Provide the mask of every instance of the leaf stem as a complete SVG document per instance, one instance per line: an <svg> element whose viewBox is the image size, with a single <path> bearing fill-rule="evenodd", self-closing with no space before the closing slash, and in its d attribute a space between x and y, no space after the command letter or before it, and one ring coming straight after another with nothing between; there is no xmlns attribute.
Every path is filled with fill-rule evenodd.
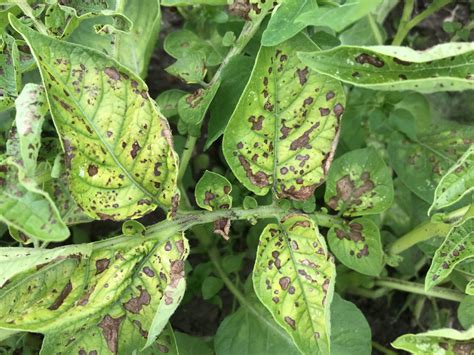
<svg viewBox="0 0 474 355"><path fill-rule="evenodd" d="M21 9L23 13L31 19L36 29L41 33L45 35L49 35L49 34L44 24L36 19L33 13L33 10L29 4L26 0L14 0L13 2Z"/></svg>
<svg viewBox="0 0 474 355"><path fill-rule="evenodd" d="M385 287L401 291L406 292L423 295L427 297L434 297L438 298L457 302L461 302L465 296L465 295L458 291L450 289L439 287L434 287L430 290L426 291L423 284L407 281L397 279L388 277L386 277L375 280L375 286Z"/></svg>
<svg viewBox="0 0 474 355"><path fill-rule="evenodd" d="M436 0L427 8L419 14L410 20L410 16L413 11L415 0L406 0L403 11L399 26L396 34L392 42L392 45L401 45L403 41L411 29L417 25L426 18L442 8L454 0Z"/></svg>
<svg viewBox="0 0 474 355"><path fill-rule="evenodd" d="M195 137L191 135L188 135L182 155L180 161L180 165L178 173L178 183L181 181L185 173L194 150L198 137Z"/></svg>
<svg viewBox="0 0 474 355"><path fill-rule="evenodd" d="M367 16L368 21L373 34L376 41L378 45L383 45L384 43L383 37L381 32L376 21L375 21L374 17L370 12Z"/></svg>
<svg viewBox="0 0 474 355"><path fill-rule="evenodd" d="M388 355L396 355L396 352L393 351L389 349L374 341L372 341L372 347L382 353Z"/></svg>

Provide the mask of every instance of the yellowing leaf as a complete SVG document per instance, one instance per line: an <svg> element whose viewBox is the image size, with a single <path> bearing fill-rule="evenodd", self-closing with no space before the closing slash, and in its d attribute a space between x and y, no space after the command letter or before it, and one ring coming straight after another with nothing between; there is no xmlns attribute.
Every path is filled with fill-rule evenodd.
<svg viewBox="0 0 474 355"><path fill-rule="evenodd" d="M313 221L304 215L289 215L279 224L268 224L261 235L253 275L253 282L255 291L258 297L272 314L277 323L285 329L303 354L330 354L330 305L333 293L335 274L335 267L333 258L329 254L324 240Z"/></svg>
<svg viewBox="0 0 474 355"><path fill-rule="evenodd" d="M141 79L115 61L96 51L46 37L26 27L13 17L9 17L12 25L26 40L37 60L46 90L51 111L65 150L70 189L79 206L89 215L94 218L119 220L127 218L137 218L155 209L158 205L168 207L177 199L176 187L177 163L172 146L171 135L167 121L159 112L154 102L149 98L147 88Z"/></svg>

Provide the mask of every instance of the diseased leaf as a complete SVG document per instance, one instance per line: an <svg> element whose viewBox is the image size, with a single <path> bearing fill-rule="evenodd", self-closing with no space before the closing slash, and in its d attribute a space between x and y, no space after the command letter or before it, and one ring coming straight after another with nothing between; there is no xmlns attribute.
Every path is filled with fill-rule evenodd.
<svg viewBox="0 0 474 355"><path fill-rule="evenodd" d="M178 102L178 112L183 122L189 125L193 125L199 128L202 123L209 106L214 98L220 85L219 81L213 83L205 89L200 88L192 93L182 97Z"/></svg>
<svg viewBox="0 0 474 355"><path fill-rule="evenodd" d="M372 276L378 276L382 270L383 264L383 252L379 229L375 223L371 220L363 217L355 219L346 224L332 227L329 231L327 238L331 250L339 261L348 267L361 273Z"/></svg>
<svg viewBox="0 0 474 355"><path fill-rule="evenodd" d="M334 2L328 5L320 7L311 11L306 12L297 17L295 23L300 26L326 26L337 32L341 31L347 27L368 14L378 6L383 0L347 0L341 5L335 4Z"/></svg>
<svg viewBox="0 0 474 355"><path fill-rule="evenodd" d="M393 184L391 176L391 172L383 160L373 148L364 148L347 153L335 160L329 172L325 194L325 201L328 206L337 211L342 211L344 215L357 216L372 214L376 214L384 211L390 207L394 197Z"/></svg>
<svg viewBox="0 0 474 355"><path fill-rule="evenodd" d="M25 85L19 96L15 102L16 112L15 121L19 143L19 151L26 174L30 177L34 177L38 155L41 144L41 137L42 127L46 113L48 112L48 106L43 86L30 83Z"/></svg>
<svg viewBox="0 0 474 355"><path fill-rule="evenodd" d="M227 209L232 207L232 198L230 194L232 190L232 185L226 178L216 173L206 170L204 174L197 183L195 189L195 196L198 206L209 211L219 209Z"/></svg>
<svg viewBox="0 0 474 355"><path fill-rule="evenodd" d="M3 42L3 49L0 45L0 112L5 110L13 106L19 89L20 81L20 77L15 64L19 61L19 53L14 38L4 33L0 38L0 42Z"/></svg>
<svg viewBox="0 0 474 355"><path fill-rule="evenodd" d="M309 53L299 53L298 55L301 61L316 71L353 85L380 90L413 90L425 93L444 91L456 91L474 89L474 43L444 43L423 52L418 52L407 47L385 46L360 47L342 46L327 50Z"/></svg>
<svg viewBox="0 0 474 355"><path fill-rule="evenodd" d="M345 99L343 89L339 82L315 73L299 62L294 51L314 48L314 44L306 36L298 35L276 47L261 47L251 77L224 132L223 149L226 160L235 175L246 188L258 195L265 195L272 188L279 197L286 197L297 200L304 200L311 197L316 187L324 182L336 146L339 128L339 122L344 109Z"/></svg>
<svg viewBox="0 0 474 355"><path fill-rule="evenodd" d="M457 202L464 196L468 194L474 190L474 146L471 145L468 149L445 174L441 179L435 190L433 203L430 208L429 213L434 210L438 210L449 206Z"/></svg>
<svg viewBox="0 0 474 355"><path fill-rule="evenodd" d="M7 281L0 284L0 328L39 332L46 335L41 354L61 353L66 354L90 353L96 351L101 354L131 354L154 342L158 334L166 324L165 317L169 317L180 301L184 284L184 261L188 253L187 241L181 233L170 236L166 234L147 239L132 237L119 237L115 239L77 246L70 246L49 250L38 250L14 248L1 248L0 264L10 270L6 275L2 274L2 279ZM13 265L21 265L20 269L12 270ZM160 340L154 345L160 348Z"/></svg>
<svg viewBox="0 0 474 355"><path fill-rule="evenodd" d="M274 11L265 31L263 32L261 41L263 46L275 46L292 37L302 30L308 25L303 22L298 22L297 19L305 13L318 9L318 5L316 0L295 0L291 1L283 1Z"/></svg>
<svg viewBox="0 0 474 355"><path fill-rule="evenodd" d="M137 218L155 209L157 205L169 207L176 198L177 161L172 146L171 135L167 121L158 111L153 101L149 98L146 86L137 76L111 59L93 50L49 38L33 31L11 16L11 23L26 39L38 62L50 104L51 112L63 143L71 192L80 207L93 218L120 220L127 218Z"/></svg>
<svg viewBox="0 0 474 355"><path fill-rule="evenodd" d="M179 59L174 63L170 66L165 69L170 74L178 77L185 82L189 84L194 84L202 82L206 74L207 70L204 63L205 57L201 52L194 52L196 53L191 53L185 57Z"/></svg>
<svg viewBox="0 0 474 355"><path fill-rule="evenodd" d="M443 281L452 271L458 263L469 258L474 258L474 217L466 220L461 224L452 228L446 237L441 246L437 249L432 261L430 268L427 273L425 279L425 287L427 290Z"/></svg>
<svg viewBox="0 0 474 355"><path fill-rule="evenodd" d="M327 250L324 239L319 233L317 228L313 221L304 215L295 215L286 216L279 224L268 224L261 235L253 275L253 282L255 291L260 300L272 314L277 323L283 327L292 338L302 353L313 354L330 354L330 304L332 300L335 274L334 260Z"/></svg>
<svg viewBox="0 0 474 355"><path fill-rule="evenodd" d="M425 130L417 134L417 140L411 140L399 133L394 133L388 143L388 151L391 164L398 176L407 187L418 196L427 202L432 203L435 190L442 177L456 162L474 141L474 126L456 124L452 122L442 122L431 126Z"/></svg>
<svg viewBox="0 0 474 355"><path fill-rule="evenodd" d="M410 353L420 355L424 355L441 354L450 355L471 354L474 349L474 328L463 332L447 328L445 329L439 329L417 334L406 334L399 337L392 343L392 346L397 349L404 350Z"/></svg>

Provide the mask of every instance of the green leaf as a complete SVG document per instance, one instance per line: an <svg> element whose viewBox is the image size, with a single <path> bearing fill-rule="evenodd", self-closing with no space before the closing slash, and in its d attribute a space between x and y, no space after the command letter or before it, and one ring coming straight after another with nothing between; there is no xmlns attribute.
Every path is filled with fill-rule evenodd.
<svg viewBox="0 0 474 355"><path fill-rule="evenodd" d="M217 295L224 285L223 281L219 278L212 276L208 276L203 281L201 290L203 299L208 300Z"/></svg>
<svg viewBox="0 0 474 355"><path fill-rule="evenodd" d="M452 228L446 237L441 246L437 249L432 261L430 268L427 273L425 279L425 289L429 289L443 281L452 271L456 265L462 261L470 258L474 258L474 217L466 220L461 224Z"/></svg>
<svg viewBox="0 0 474 355"><path fill-rule="evenodd" d="M425 93L444 91L458 91L470 89L474 89L474 73L472 69L474 62L474 43L445 43L422 52L418 52L407 47L385 46L362 47L340 46L330 50L298 54L301 61L316 71L353 85L380 90L413 90Z"/></svg>
<svg viewBox="0 0 474 355"><path fill-rule="evenodd" d="M41 144L41 137L42 127L48 108L45 92L43 87L39 85L28 83L23 89L15 102L16 112L15 121L19 142L19 151L26 174L30 177L34 177L38 155Z"/></svg>
<svg viewBox="0 0 474 355"><path fill-rule="evenodd" d="M151 0L143 7L141 3L134 0L122 0L119 2L121 7L117 11L119 16L102 18L94 18L82 21L80 25L67 40L71 42L84 45L98 50L106 54L115 59L141 77L145 77L148 69L148 65L159 34L161 18L160 4L160 0ZM119 31L111 31L111 25L118 26L117 19L128 19L133 25L129 32ZM97 32L94 28L99 23L106 23L102 30ZM84 1L79 1L79 3L84 3Z"/></svg>
<svg viewBox="0 0 474 355"><path fill-rule="evenodd" d="M347 153L335 160L329 172L324 199L327 205L333 209L338 211L342 211L344 215L357 216L372 214L376 214L384 211L390 207L394 197L393 184L391 176L391 172L383 160L373 148L364 148Z"/></svg>
<svg viewBox="0 0 474 355"><path fill-rule="evenodd" d="M355 219L346 224L338 226L333 226L329 231L327 236L330 249L334 254L338 260L348 267L360 273L372 276L378 276L382 270L383 266L383 252L379 229L375 223L371 220L363 217Z"/></svg>
<svg viewBox="0 0 474 355"><path fill-rule="evenodd" d="M171 89L163 92L157 97L156 102L164 116L169 118L178 114L178 102L180 98L187 94L185 91L177 89Z"/></svg>
<svg viewBox="0 0 474 355"><path fill-rule="evenodd" d="M306 12L297 17L295 22L305 26L326 26L337 32L339 32L350 25L368 14L378 6L383 0L347 0L344 4L340 5L335 4L331 5L322 6L312 11Z"/></svg>
<svg viewBox="0 0 474 355"><path fill-rule="evenodd" d="M261 235L253 275L254 289L259 299L272 314L277 323L284 328L294 341L301 352L311 354L330 354L330 305L333 293L335 273L334 261L327 250L324 239L319 233L317 227L311 219L304 215L288 215L280 224L268 224Z"/></svg>
<svg viewBox="0 0 474 355"><path fill-rule="evenodd" d="M203 340L201 338L193 336L180 332L175 332L176 341L180 354L187 355L213 355L214 353L210 346Z"/></svg>
<svg viewBox="0 0 474 355"><path fill-rule="evenodd" d="M20 82L20 76L18 70L17 72L16 64L19 60L19 53L14 38L6 34L5 34L0 37L0 43L3 39L3 49L1 45L0 48L0 112L5 110L13 106L18 93Z"/></svg>
<svg viewBox="0 0 474 355"><path fill-rule="evenodd" d="M413 354L422 355L443 354L447 355L470 354L474 347L474 343L472 339L474 338L474 328L463 332L447 328L445 329L440 329L417 334L406 334L399 337L392 343L392 346L397 349L404 350Z"/></svg>
<svg viewBox="0 0 474 355"><path fill-rule="evenodd" d="M463 299L460 303L457 312L458 319L461 324L465 329L469 329L470 327L474 326L474 296L467 296L463 298Z"/></svg>
<svg viewBox="0 0 474 355"><path fill-rule="evenodd" d="M371 330L369 325L362 312L352 303L341 298L338 294L334 294L333 301L331 305L331 355L348 355L346 354L369 355L372 353Z"/></svg>
<svg viewBox="0 0 474 355"><path fill-rule="evenodd" d="M210 5L214 6L223 5L227 5L229 1L227 0L162 0L161 2L163 6L167 6L171 7L176 6L181 6L200 5Z"/></svg>
<svg viewBox="0 0 474 355"><path fill-rule="evenodd" d="M200 88L196 90L192 93L182 97L178 102L178 112L183 122L189 125L193 125L199 128L203 121L210 104L214 98L220 85L219 81L213 83L205 89Z"/></svg>
<svg viewBox="0 0 474 355"><path fill-rule="evenodd" d="M299 62L294 51L314 48L314 44L306 36L298 35L276 47L261 47L250 79L224 132L223 149L226 160L235 175L246 188L258 195L266 195L272 188L280 198L286 197L297 200L304 200L310 198L317 186L324 182L336 145L339 128L339 121L344 110L345 100L343 89L339 82L315 73Z"/></svg>
<svg viewBox="0 0 474 355"><path fill-rule="evenodd" d="M204 63L205 57L201 52L197 52L193 53L189 53L186 57L180 58L174 63L170 66L165 69L170 74L178 77L187 83L190 84L200 83L203 79L206 74L205 61Z"/></svg>
<svg viewBox="0 0 474 355"><path fill-rule="evenodd" d="M0 285L0 328L37 332L45 334L42 354L60 353L67 354L76 354L81 351L96 351L102 354L132 353L154 342L158 334L166 325L167 320L178 304L184 291L184 260L188 253L187 240L179 233L172 236L165 234L149 239L123 236L100 242L47 250L12 248L1 248L0 264L6 273L2 272Z"/></svg>
<svg viewBox="0 0 474 355"><path fill-rule="evenodd" d="M465 293L469 295L474 295L474 280L473 280L469 281L469 282L466 287Z"/></svg>
<svg viewBox="0 0 474 355"><path fill-rule="evenodd" d="M416 140L409 139L398 132L393 134L388 143L388 150L391 166L405 185L413 192L428 203L432 203L435 190L441 179L469 147L474 141L474 127L465 125L461 125L450 122L438 122L418 134Z"/></svg>
<svg viewBox="0 0 474 355"><path fill-rule="evenodd" d="M435 190L433 203L430 208L429 213L434 210L438 210L449 206L457 202L464 196L474 190L474 146L470 146L467 150L446 173L441 179Z"/></svg>
<svg viewBox="0 0 474 355"><path fill-rule="evenodd" d="M69 184L72 194L80 207L90 216L94 218L119 220L127 218L137 218L155 209L158 205L168 207L177 196L176 189L177 162L172 146L171 135L167 121L158 111L154 102L149 98L146 85L134 74L111 59L93 50L49 38L31 30L10 16L12 26L21 33L32 49L41 71L55 125L59 132L66 155L66 164L69 176Z"/></svg>
<svg viewBox="0 0 474 355"><path fill-rule="evenodd" d="M261 42L263 46L275 46L291 38L307 26L305 23L295 21L299 16L306 13L317 9L318 7L316 0L294 0L292 1L283 1L273 12L267 27L263 33Z"/></svg>
<svg viewBox="0 0 474 355"><path fill-rule="evenodd" d="M195 192L196 203L202 208L210 211L218 209L229 209L232 205L232 198L230 194L232 190L232 185L226 178L216 173L206 170L201 178L196 185Z"/></svg>

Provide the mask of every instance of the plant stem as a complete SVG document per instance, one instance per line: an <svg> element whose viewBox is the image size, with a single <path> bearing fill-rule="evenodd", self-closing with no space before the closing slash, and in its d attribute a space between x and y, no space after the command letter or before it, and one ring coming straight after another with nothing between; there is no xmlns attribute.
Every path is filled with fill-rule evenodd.
<svg viewBox="0 0 474 355"><path fill-rule="evenodd" d="M410 21L409 19L413 10L414 4L414 0L406 0L399 26L396 34L392 42L392 45L401 45L401 44L411 29L414 27L426 18L453 1L454 0L436 0L426 9L412 19Z"/></svg>
<svg viewBox="0 0 474 355"><path fill-rule="evenodd" d="M188 166L189 162L191 158L198 138L191 135L188 135L182 155L180 161L180 165L178 175L178 181L179 183L182 179Z"/></svg>
<svg viewBox="0 0 474 355"><path fill-rule="evenodd" d="M36 29L41 33L48 36L48 32L44 24L36 19L33 13L33 10L29 4L26 0L14 0L13 2L21 9L23 13L31 19Z"/></svg>
<svg viewBox="0 0 474 355"><path fill-rule="evenodd" d="M396 352L393 351L389 349L374 341L372 341L372 344L373 348L384 354L389 355L396 355Z"/></svg>
<svg viewBox="0 0 474 355"><path fill-rule="evenodd" d="M413 293L423 295L429 297L434 297L447 300L459 302L462 301L465 296L461 293L455 290L439 287L434 287L430 290L426 291L423 284L407 281L405 281L393 278L386 277L375 280L375 286L385 287L405 292Z"/></svg>

